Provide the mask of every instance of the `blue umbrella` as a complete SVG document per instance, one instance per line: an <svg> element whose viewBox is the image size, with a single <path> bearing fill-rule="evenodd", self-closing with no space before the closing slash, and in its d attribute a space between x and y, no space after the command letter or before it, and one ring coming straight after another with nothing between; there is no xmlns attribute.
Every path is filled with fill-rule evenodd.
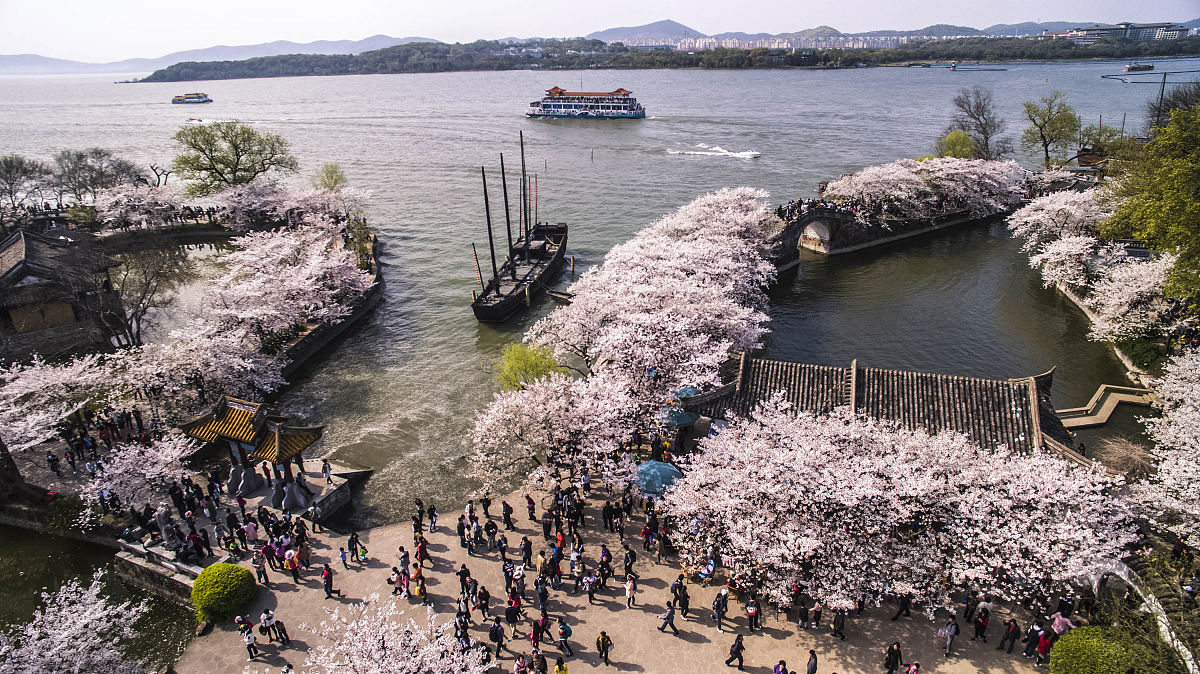
<svg viewBox="0 0 1200 674"><path fill-rule="evenodd" d="M669 463L651 460L638 465L638 485L644 493L660 495L678 478L682 476L681 471Z"/></svg>
<svg viewBox="0 0 1200 674"><path fill-rule="evenodd" d="M671 405L660 409L655 418L658 423L666 427L672 427L679 428L689 426L695 423L699 418L698 414L686 411L681 406L675 405Z"/></svg>
<svg viewBox="0 0 1200 674"><path fill-rule="evenodd" d="M686 386L672 393L672 397L677 399L694 396L700 394L701 392L699 388L692 386Z"/></svg>

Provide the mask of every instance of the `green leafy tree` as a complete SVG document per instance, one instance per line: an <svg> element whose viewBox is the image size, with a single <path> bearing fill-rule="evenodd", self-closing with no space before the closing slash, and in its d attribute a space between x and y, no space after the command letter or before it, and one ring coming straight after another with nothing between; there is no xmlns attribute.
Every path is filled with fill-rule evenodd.
<svg viewBox="0 0 1200 674"><path fill-rule="evenodd" d="M272 171L294 173L298 168L298 160L290 153L288 142L279 135L260 132L245 124L235 120L204 125L186 126L175 133L174 139L184 150L174 160L173 167L181 176L190 181L186 192L191 196L209 195L231 186L249 183L259 176Z"/></svg>
<svg viewBox="0 0 1200 674"><path fill-rule="evenodd" d="M1025 101L1024 106L1024 115L1030 125L1021 136L1021 147L1028 153L1032 153L1040 149L1044 156L1044 165L1050 166L1052 159L1065 160L1071 143L1079 136L1081 124L1079 117L1066 101L1066 94L1057 90L1050 95L1041 98L1041 102Z"/></svg>
<svg viewBox="0 0 1200 674"><path fill-rule="evenodd" d="M517 390L524 389L526 385L553 372L565 373L566 369L557 362L548 348L532 346L521 343L511 343L504 348L500 361L496 364L497 380L503 390Z"/></svg>
<svg viewBox="0 0 1200 674"><path fill-rule="evenodd" d="M1189 110L1176 109L1171 112L1170 123L1153 131L1152 138L1139 157L1125 163L1115 188L1116 196L1123 200L1102 229L1107 237L1141 239L1158 250L1177 252L1179 259L1168 279L1167 293L1175 296L1200 297L1200 108Z"/></svg>
<svg viewBox="0 0 1200 674"><path fill-rule="evenodd" d="M938 140L934 146L934 152L937 157L942 158L946 157L967 159L977 157L979 153L979 147L964 130L955 129L951 131L944 137Z"/></svg>
<svg viewBox="0 0 1200 674"><path fill-rule="evenodd" d="M1200 81L1194 81L1175 86L1165 92L1161 100L1156 97L1151 99L1146 105L1147 123L1148 128L1153 128L1161 125L1170 119L1170 112L1175 109L1190 110L1200 106Z"/></svg>
<svg viewBox="0 0 1200 674"><path fill-rule="evenodd" d="M347 185L348 181L343 171L337 163L327 163L322 165L318 171L314 174L311 180L311 184L315 189L333 191L338 191Z"/></svg>

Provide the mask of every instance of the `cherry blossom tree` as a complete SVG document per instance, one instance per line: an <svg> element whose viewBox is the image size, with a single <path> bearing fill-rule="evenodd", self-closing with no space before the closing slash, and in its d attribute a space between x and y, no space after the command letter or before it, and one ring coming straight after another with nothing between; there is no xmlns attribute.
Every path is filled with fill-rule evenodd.
<svg viewBox="0 0 1200 674"><path fill-rule="evenodd" d="M1041 273L1043 284L1047 288L1059 285L1077 287L1083 287L1089 284L1089 263L1100 243L1095 238L1085 235L1066 237L1052 241L1042 246L1039 252L1030 256L1030 266Z"/></svg>
<svg viewBox="0 0 1200 674"><path fill-rule="evenodd" d="M1150 451L1158 469L1146 482L1135 485L1133 492L1136 501L1156 523L1185 538L1193 545L1200 544L1200 438L1196 431L1200 426L1200 352L1189 351L1171 358L1165 367L1163 375L1155 384L1162 412L1160 417L1148 417L1143 420L1155 445Z"/></svg>
<svg viewBox="0 0 1200 674"><path fill-rule="evenodd" d="M111 672L115 674L139 674L146 671L146 664L130 658L123 653L124 647L138 637L133 625L148 610L144 603L116 602L102 594L102 572L98 571L88 586L71 579L55 592L42 594L44 605L34 612L31 621L8 632L0 632L0 671L13 674L79 674L87 672Z"/></svg>
<svg viewBox="0 0 1200 674"><path fill-rule="evenodd" d="M1010 216L1008 220L1010 232L1024 240L1022 250L1028 253L1037 253L1048 244L1063 238L1085 236L1094 236L1095 228L1112 213L1105 202L1101 188L1085 191L1060 191L1036 198Z"/></svg>
<svg viewBox="0 0 1200 674"><path fill-rule="evenodd" d="M104 469L96 475L80 495L89 506L100 506L101 497L107 493L117 496L125 507L139 507L147 503L154 505L166 495L172 481L184 471L184 460L199 448L200 444L179 433L171 433L148 445L137 442L129 442L116 445L110 454L105 457Z"/></svg>
<svg viewBox="0 0 1200 674"><path fill-rule="evenodd" d="M10 365L0 370L0 435L12 451L22 451L44 441L53 435L56 427L69 414L103 397L107 386L100 356L88 355L68 361L61 365L51 364L35 356L31 363Z"/></svg>
<svg viewBox="0 0 1200 674"><path fill-rule="evenodd" d="M980 216L995 213L1015 206L1025 194L1024 173L1016 162L944 157L921 161L906 159L867 168L828 184L823 195L826 199L844 202L863 207L859 214L860 221L870 224L869 213L902 218L925 218L933 216L938 210L961 210Z"/></svg>
<svg viewBox="0 0 1200 674"><path fill-rule="evenodd" d="M260 337L283 332L306 323L333 323L348 315L354 302L375 282L370 275L358 268L357 260L351 252L338 244L340 240L333 225L323 223L273 231L248 233L234 241L239 249L225 256L226 273L214 282L214 289L206 296L206 303L213 317L224 325L241 327Z"/></svg>
<svg viewBox="0 0 1200 674"><path fill-rule="evenodd" d="M856 416L843 408L825 416L793 415L779 396L745 419L736 419L718 435L701 441L701 452L684 463L684 474L666 493L659 505L678 521L677 543L687 564L701 566L712 549L740 585L756 587L779 605L790 604L793 586L831 607L851 607L860 596L877 603L890 594L913 591L930 613L947 603L949 592L969 587L1013 599L1053 591L1076 579L1085 578L1120 557L1122 547L1133 539L1129 512L1109 491L1120 483L1097 467L1089 470L1046 452L1025 453L977 447L961 434L905 430L895 423Z"/></svg>
<svg viewBox="0 0 1200 674"><path fill-rule="evenodd" d="M430 672L465 674L483 674L488 668L483 664L482 650L477 647L466 648L452 635L449 623L439 625L434 610L428 607L425 619L419 623L414 619L404 617L401 605L393 598L381 600L379 594L373 594L363 602L328 610L329 617L316 626L301 625L304 629L319 637L319 642L309 649L305 662L307 668L332 674L351 672L358 674L426 674Z"/></svg>
<svg viewBox="0 0 1200 674"><path fill-rule="evenodd" d="M1175 255L1165 253L1150 259L1140 259L1125 255L1116 257L1116 262L1100 269L1100 279L1093 285L1091 294L1085 302L1094 314L1089 337L1096 341L1113 341L1140 336L1160 323L1158 311L1167 277L1177 259Z"/></svg>
<svg viewBox="0 0 1200 674"><path fill-rule="evenodd" d="M615 449L635 429L651 428L653 415L679 387L719 385L718 367L732 349L758 349L767 330L765 288L776 272L768 260L769 220L763 191L737 187L705 195L663 217L608 253L604 263L571 286L572 302L539 321L526 333L526 342L552 349L556 359L585 378L551 375L519 391L501 393L478 417L475 431L476 463L489 481L528 476L532 466L582 468L618 481L630 478L632 467Z"/></svg>
<svg viewBox="0 0 1200 674"><path fill-rule="evenodd" d="M100 191L94 205L99 220L105 227L122 228L131 226L154 227L162 226L181 209L183 202L182 189L176 184L155 186L139 183L122 183Z"/></svg>
<svg viewBox="0 0 1200 674"><path fill-rule="evenodd" d="M622 477L625 471L616 470L610 456L636 427L639 409L631 395L629 382L614 374L603 373L584 378L573 378L560 373L552 373L527 385L524 389L498 392L492 403L477 415L473 436L475 451L473 459L480 476L491 486L529 477L536 468L545 468L549 471L572 466L599 473L612 471L615 477Z"/></svg>

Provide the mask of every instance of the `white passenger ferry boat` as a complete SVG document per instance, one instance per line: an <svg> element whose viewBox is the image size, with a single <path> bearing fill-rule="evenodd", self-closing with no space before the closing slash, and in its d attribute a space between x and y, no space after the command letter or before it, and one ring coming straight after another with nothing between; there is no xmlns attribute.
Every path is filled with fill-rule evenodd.
<svg viewBox="0 0 1200 674"><path fill-rule="evenodd" d="M530 117L574 118L593 119L637 119L646 117L645 109L631 96L631 92L622 88L609 92L568 92L556 86L548 90L542 100L530 103L530 109L526 114Z"/></svg>

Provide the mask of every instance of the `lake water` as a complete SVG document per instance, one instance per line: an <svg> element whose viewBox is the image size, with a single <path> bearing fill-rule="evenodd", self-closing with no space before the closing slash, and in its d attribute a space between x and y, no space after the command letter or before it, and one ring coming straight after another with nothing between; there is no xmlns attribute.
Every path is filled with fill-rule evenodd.
<svg viewBox="0 0 1200 674"><path fill-rule="evenodd" d="M0 78L0 150L48 158L57 149L102 146L140 162L168 164L175 151L170 135L189 117L239 119L288 138L307 176L323 162L339 162L353 185L373 191L370 220L382 239L386 302L329 357L311 367L281 401L285 410L327 427L318 452L376 469L351 518L358 524L396 520L406 513L414 495L453 506L473 488L464 459L472 416L493 396L492 366L500 351L550 306L501 327L478 324L468 306L475 282L470 243L486 251L478 166L497 171L500 151L515 176L518 130L525 133L529 168L538 173L542 219L568 222L578 269L597 264L613 245L702 192L736 184L767 188L775 203L815 194L817 182L869 165L927 153L950 119L951 99L960 88L977 84L992 88L1010 135L1020 134L1020 103L1061 89L1085 120L1139 129L1145 100L1158 90L1099 79L1121 69L1119 61L1062 64L1009 64L1004 72L887 68L838 71L613 71L468 73L297 78L169 84L112 84L123 76ZM1082 405L1100 383L1125 383L1120 363L1102 347L1087 341L1084 317L1054 292L1045 290L1002 227L982 224L843 258L809 257L774 290L768 356L844 366L855 357L865 364L987 377L1023 377L1057 367L1055 394L1058 407ZM631 89L650 112L642 121L530 120L520 115L527 104L553 85L592 90ZM205 90L216 102L199 106L169 105L172 94ZM1133 415L1123 415L1118 431L1137 430ZM721 151L762 153L756 160L731 157ZM1172 64L1193 69L1200 59ZM501 195L494 180L493 208Z"/></svg>

